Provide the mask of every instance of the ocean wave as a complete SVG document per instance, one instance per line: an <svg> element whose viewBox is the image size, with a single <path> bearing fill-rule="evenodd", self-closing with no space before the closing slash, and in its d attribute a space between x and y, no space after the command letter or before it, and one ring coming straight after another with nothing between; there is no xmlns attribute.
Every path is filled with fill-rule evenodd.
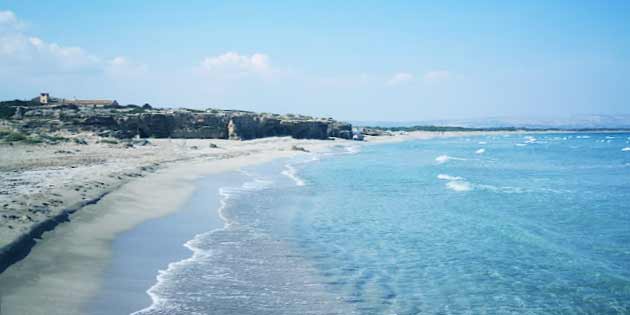
<svg viewBox="0 0 630 315"><path fill-rule="evenodd" d="M481 148L477 150L476 149L475 154L480 154L478 155L483 154L484 154L486 150L483 148Z"/></svg>
<svg viewBox="0 0 630 315"><path fill-rule="evenodd" d="M514 145L521 147L527 146L527 144L525 143L518 143Z"/></svg>
<svg viewBox="0 0 630 315"><path fill-rule="evenodd" d="M572 193L568 190L558 189L554 189L541 187L533 188L527 188L507 186L498 186L483 184L479 184L474 186L476 189L494 192L499 193L513 194L532 193L548 193L559 194Z"/></svg>
<svg viewBox="0 0 630 315"><path fill-rule="evenodd" d="M485 141L479 141L478 144L480 145L484 145L488 143Z"/></svg>
<svg viewBox="0 0 630 315"><path fill-rule="evenodd" d="M459 192L468 191L472 190L472 186L469 182L465 181L463 177L457 176L453 176L446 174L438 174L437 179L449 181L446 183L446 187L451 190Z"/></svg>
<svg viewBox="0 0 630 315"><path fill-rule="evenodd" d="M435 160L438 164L442 164L447 162L451 160L457 160L464 161L467 159L461 158L453 157L446 155L441 155L437 157L436 156Z"/></svg>
<svg viewBox="0 0 630 315"><path fill-rule="evenodd" d="M525 138L524 136L525 142L526 143L534 143L538 140L534 137L530 136L526 136Z"/></svg>
<svg viewBox="0 0 630 315"><path fill-rule="evenodd" d="M169 314L182 312L179 305L162 296L161 292L169 282L178 282L175 278L180 270L200 260L208 259L212 255L212 251L204 249L202 247L203 240L211 234L228 229L234 223L223 213L228 205L229 200L238 195L249 192L268 188L273 185L273 181L259 178L254 178L253 180L245 182L239 187L223 187L219 189L220 201L220 205L217 211L219 216L224 222L224 227L207 232L195 235L192 239L184 243L183 246L189 249L192 253L191 257L175 262L169 263L166 269L158 271L156 278L156 283L146 291L152 300L152 304L145 308L132 313L129 315L158 314ZM249 176L253 176L252 174L241 170L241 172Z"/></svg>
<svg viewBox="0 0 630 315"><path fill-rule="evenodd" d="M466 181L454 180L455 181L450 181L446 183L446 187L454 191L461 192L468 191L472 190L472 185Z"/></svg>
<svg viewBox="0 0 630 315"><path fill-rule="evenodd" d="M295 182L296 186L305 186L306 182L298 175L298 171L294 165L303 164L320 161L321 157L325 157L328 155L332 155L336 153L321 153L319 154L311 154L310 159L304 159L300 161L296 162L292 162L285 164L284 169L281 174L288 177ZM341 154L355 154L347 151Z"/></svg>
<svg viewBox="0 0 630 315"><path fill-rule="evenodd" d="M630 151L630 147L624 147L621 151L628 152L626 151Z"/></svg>
<svg viewBox="0 0 630 315"><path fill-rule="evenodd" d="M437 179L448 181L445 185L448 189L459 192L462 192L474 190L481 190L498 193L514 194L531 193L552 193L557 194L572 193L569 190L555 189L539 187L535 188L526 188L507 186L498 186L483 184L475 184L468 181L464 178L460 176L454 176L446 174L438 174Z"/></svg>
<svg viewBox="0 0 630 315"><path fill-rule="evenodd" d="M360 151L360 147L355 145L350 145L352 146L346 146L345 149L347 154L358 154Z"/></svg>
<svg viewBox="0 0 630 315"><path fill-rule="evenodd" d="M445 174L438 174L437 177L438 179L445 180L453 181L456 180L463 180L463 178L458 176L453 176Z"/></svg>
<svg viewBox="0 0 630 315"><path fill-rule="evenodd" d="M297 186L305 186L305 182L297 175L297 170L290 164L286 164L285 167L285 171L284 169L281 173L286 176L293 180Z"/></svg>

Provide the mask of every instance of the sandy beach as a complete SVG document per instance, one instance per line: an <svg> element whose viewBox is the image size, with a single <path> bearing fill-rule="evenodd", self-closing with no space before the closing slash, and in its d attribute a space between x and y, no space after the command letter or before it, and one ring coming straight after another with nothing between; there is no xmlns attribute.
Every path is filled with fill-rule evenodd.
<svg viewBox="0 0 630 315"><path fill-rule="evenodd" d="M51 225L52 231L46 231L25 258L13 264L0 275L3 314L51 314L51 308L61 314L82 314L82 304L94 295L101 286L101 276L109 261L112 241L119 235L146 221L170 214L180 209L193 193L198 180L219 173L228 174L241 168L310 152L321 152L329 150L334 146L357 146L400 141L479 134L451 132L446 133L415 132L379 137L367 137L366 142L310 140L297 140L289 138L268 138L249 141L150 139L148 143L132 146L97 143L97 139L88 139L88 144L64 144L56 146L3 146L0 163L2 180L2 192L0 204L4 205L1 235L4 249L15 243L25 246L19 239L60 215L68 215L71 222ZM31 209L49 208L48 212L35 212Z"/></svg>
<svg viewBox="0 0 630 315"><path fill-rule="evenodd" d="M433 1L346 1L342 2L232 1L18 1L0 1L0 315L207 315L590 314L630 314L630 78L630 1Z"/></svg>
<svg viewBox="0 0 630 315"><path fill-rule="evenodd" d="M120 233L132 228L141 222L168 214L178 209L194 190L196 180L209 175L237 170L241 167L268 162L275 159L313 152L321 151L336 145L358 145L349 141L296 140L289 138L271 138L248 141L151 139L149 143L132 147L100 143L88 138L88 145L74 143L51 146L0 146L1 189L0 202L2 206L1 246L5 250L13 245L30 246L23 239L40 226L48 224L53 231L45 232L26 258L12 265L0 275L3 314L16 314L25 311L31 314L50 314L50 302L61 304L59 314L79 313L79 302L90 296L98 287L98 275L107 261L111 240ZM69 215L71 222L57 225L56 216Z"/></svg>

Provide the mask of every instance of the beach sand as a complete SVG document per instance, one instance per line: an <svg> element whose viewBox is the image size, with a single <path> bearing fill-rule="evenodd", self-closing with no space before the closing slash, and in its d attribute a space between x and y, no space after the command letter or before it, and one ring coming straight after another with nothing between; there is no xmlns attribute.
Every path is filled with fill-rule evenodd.
<svg viewBox="0 0 630 315"><path fill-rule="evenodd" d="M61 209L108 193L95 204L84 206L70 216L71 222L61 224L51 231L45 232L26 258L12 265L0 275L0 293L2 297L2 314L81 314L82 303L91 297L100 285L99 278L108 262L112 240L121 233L131 229L144 221L166 215L180 209L194 191L197 180L216 174L234 171L246 166L263 163L276 159L306 153L293 149L298 146L314 152L324 150L333 145L357 145L348 141L297 140L288 138L270 138L249 141L209 140L151 140L151 145L131 149L105 146L99 144L79 146L81 151L67 159L57 156L53 150L72 150L75 145L67 145L64 149L40 147L3 148L1 164L3 169L2 176L11 177L14 181L3 181L3 203L31 205L44 202L54 195ZM28 220L21 226L13 222L15 229L2 229L2 240L6 244L11 238L15 239L29 227ZM220 148L210 148L209 143L215 144ZM105 185L92 184L106 181ZM71 187L80 187L78 192ZM94 158L100 153L101 159Z"/></svg>
<svg viewBox="0 0 630 315"><path fill-rule="evenodd" d="M311 152L327 151L333 146L358 146L363 144L393 142L437 137L471 135L481 133L448 133L414 132L382 137L367 137L367 142L308 140L298 140L287 138L271 138L248 141L212 140L150 140L151 144L132 148L106 144L66 145L62 148L36 147L0 148L4 150L0 160L1 176L14 180L2 181L2 189L9 193L1 195L0 204L9 204L14 214L20 206L25 210L35 204L50 203L50 198L60 201L54 209L58 212L86 201L99 200L94 204L84 206L70 216L71 222L61 224L49 232L45 232L26 258L12 265L0 275L0 295L2 299L2 314L82 314L84 305L102 288L102 276L110 261L113 241L121 234L149 220L169 215L178 210L190 199L201 179L220 182L220 177L245 167L306 153L295 149L295 145ZM25 220L15 229L7 229L0 224L3 245L33 226L33 221ZM216 196L209 196L208 207L216 209ZM221 222L215 217L206 219L210 222ZM55 153L60 150L71 152L76 153ZM216 144L219 148L211 148L210 143ZM148 270L155 274L158 270Z"/></svg>

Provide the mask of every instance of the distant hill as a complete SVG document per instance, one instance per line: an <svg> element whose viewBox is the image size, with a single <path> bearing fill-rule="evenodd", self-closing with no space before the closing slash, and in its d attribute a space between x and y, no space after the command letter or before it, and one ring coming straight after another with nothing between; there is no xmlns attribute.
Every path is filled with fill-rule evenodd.
<svg viewBox="0 0 630 315"><path fill-rule="evenodd" d="M481 128L485 129L511 127L533 129L626 129L630 128L630 114L625 115L579 115L561 118L542 118L520 117L496 117L475 119L441 120L410 121L404 122L380 121L351 121L354 126L378 126L387 128L396 127L423 126L439 126L452 127Z"/></svg>

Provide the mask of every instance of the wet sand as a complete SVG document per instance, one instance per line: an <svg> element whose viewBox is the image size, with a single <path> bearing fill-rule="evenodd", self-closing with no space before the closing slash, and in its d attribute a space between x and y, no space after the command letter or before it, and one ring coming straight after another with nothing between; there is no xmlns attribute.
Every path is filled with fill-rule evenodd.
<svg viewBox="0 0 630 315"><path fill-rule="evenodd" d="M181 209L194 193L198 180L205 178L236 171L242 167L268 162L274 159L293 156L300 153L289 149L279 150L277 144L270 149L262 149L239 156L220 159L206 159L189 161L174 164L143 177L134 179L102 198L98 203L84 207L70 216L70 222L63 223L53 230L45 233L26 258L11 266L0 275L0 293L2 297L2 314L84 314L83 306L102 286L102 276L109 266L113 242L118 235L130 230L144 222L173 213ZM331 141L311 141L311 146L305 145L311 150L322 150L335 143ZM172 251L173 247L164 245L165 251ZM155 268L149 271L155 273Z"/></svg>

